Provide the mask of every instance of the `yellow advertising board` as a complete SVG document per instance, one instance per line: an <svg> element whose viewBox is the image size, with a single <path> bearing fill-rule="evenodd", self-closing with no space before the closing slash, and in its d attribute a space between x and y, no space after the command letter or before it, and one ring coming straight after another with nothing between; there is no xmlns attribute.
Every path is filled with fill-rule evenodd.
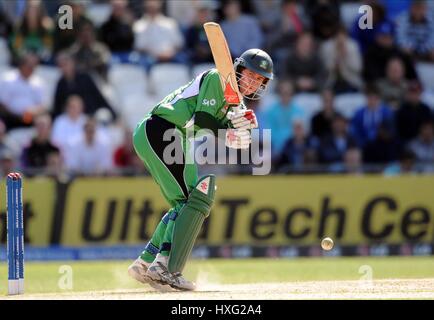
<svg viewBox="0 0 434 320"><path fill-rule="evenodd" d="M70 184L66 200L60 243L64 245L97 244L141 243L149 239L154 228L169 207L160 193L158 186L151 178L90 178L76 179Z"/></svg>
<svg viewBox="0 0 434 320"><path fill-rule="evenodd" d="M434 238L434 176L414 176L387 178L379 176L260 176L254 177L222 177L217 179L217 196L212 212L203 229L198 243L213 245L225 244L272 245L285 245L294 244L305 245L316 244L324 236L330 236L341 245L352 245L378 243L401 243L405 242L432 243ZM151 178L90 178L76 180L69 186L64 209L59 242L63 245L78 246L88 244L136 244L146 242L168 206L156 185Z"/></svg>
<svg viewBox="0 0 434 320"><path fill-rule="evenodd" d="M53 227L54 205L56 194L56 187L55 182L50 179L44 178L37 178L29 179L23 178L23 204L24 220L25 242L38 246L45 246L50 244L51 231ZM6 243L6 184L5 180L1 180L0 186L0 190L2 197L2 201L0 201L0 227L1 243Z"/></svg>

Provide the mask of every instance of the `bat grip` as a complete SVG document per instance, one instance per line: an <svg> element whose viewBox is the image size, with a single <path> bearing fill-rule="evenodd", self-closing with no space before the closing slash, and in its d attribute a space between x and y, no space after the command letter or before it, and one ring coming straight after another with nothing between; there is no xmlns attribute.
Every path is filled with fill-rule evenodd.
<svg viewBox="0 0 434 320"><path fill-rule="evenodd" d="M233 104L232 109L237 115L237 113L241 113L243 111L247 109L247 107L243 104L237 104L239 105L234 105Z"/></svg>

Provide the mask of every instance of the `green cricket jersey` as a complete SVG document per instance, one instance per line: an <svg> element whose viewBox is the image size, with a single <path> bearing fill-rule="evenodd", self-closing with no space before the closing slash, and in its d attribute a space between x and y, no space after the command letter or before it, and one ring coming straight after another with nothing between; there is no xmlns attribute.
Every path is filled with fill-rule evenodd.
<svg viewBox="0 0 434 320"><path fill-rule="evenodd" d="M228 120L225 115L229 110L222 89L219 74L215 68L201 74L184 86L176 90L167 96L157 105L153 109L149 114L156 115L174 124L185 134L185 129L193 125L195 132L200 129L208 128L216 134L218 129L228 128Z"/></svg>

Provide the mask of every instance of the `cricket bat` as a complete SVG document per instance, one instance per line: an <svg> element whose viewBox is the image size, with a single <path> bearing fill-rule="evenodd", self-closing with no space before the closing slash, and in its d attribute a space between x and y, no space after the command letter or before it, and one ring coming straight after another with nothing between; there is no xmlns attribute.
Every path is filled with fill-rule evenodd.
<svg viewBox="0 0 434 320"><path fill-rule="evenodd" d="M228 105L238 105L243 101L243 97L240 92L237 83L236 76L230 51L224 34L219 24L214 22L208 22L203 24L212 53L215 65L219 73L222 87L225 99Z"/></svg>

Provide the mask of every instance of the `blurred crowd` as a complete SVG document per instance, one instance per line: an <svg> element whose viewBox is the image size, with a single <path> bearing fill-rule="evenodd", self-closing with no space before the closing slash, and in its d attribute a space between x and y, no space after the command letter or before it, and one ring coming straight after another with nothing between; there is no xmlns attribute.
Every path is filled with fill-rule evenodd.
<svg viewBox="0 0 434 320"><path fill-rule="evenodd" d="M43 174L57 176L62 174L89 175L145 174L145 168L132 149L131 134L135 123L166 94L212 64L213 60L202 25L209 20L221 23L234 59L249 48L261 48L269 52L275 62L275 78L262 101L248 103L256 111L262 129L271 129L273 173L383 173L387 175L434 172L434 1L402 0L341 1L337 0L111 0L11 0L0 2L0 168L3 174L18 169L29 175ZM58 8L65 4L72 8L73 24L71 29L60 28L65 18ZM359 7L365 4L372 8L372 26L359 11Z"/></svg>

